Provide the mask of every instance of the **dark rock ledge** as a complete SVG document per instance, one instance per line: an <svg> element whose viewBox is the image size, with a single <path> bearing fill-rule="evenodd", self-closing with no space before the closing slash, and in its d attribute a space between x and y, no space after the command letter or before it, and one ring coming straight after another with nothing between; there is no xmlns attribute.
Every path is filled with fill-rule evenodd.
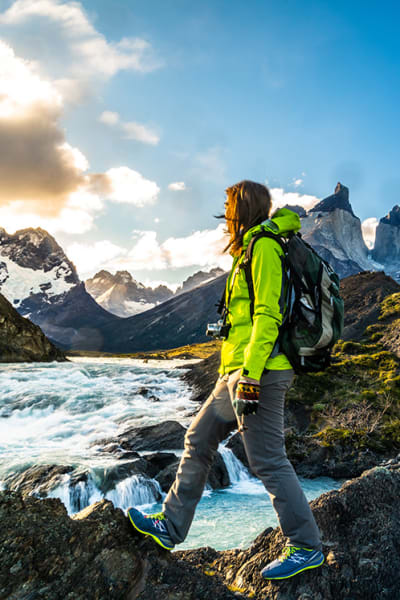
<svg viewBox="0 0 400 600"><path fill-rule="evenodd" d="M396 600L400 586L400 511L398 499L400 492L400 464L392 464L386 467L372 469L359 478L345 484L340 490L324 494L312 503L313 510L323 535L324 549L327 559L325 565L317 571L304 573L286 582L266 583L258 575L260 568L280 552L283 541L278 529L269 529L257 537L250 549L219 552L207 548L170 554L135 532L122 512L107 501L98 502L70 519L59 499L40 500L30 497L24 498L17 492L0 492L0 599L21 600L153 600L157 598L168 600L221 600L237 598L253 598L263 600Z"/></svg>

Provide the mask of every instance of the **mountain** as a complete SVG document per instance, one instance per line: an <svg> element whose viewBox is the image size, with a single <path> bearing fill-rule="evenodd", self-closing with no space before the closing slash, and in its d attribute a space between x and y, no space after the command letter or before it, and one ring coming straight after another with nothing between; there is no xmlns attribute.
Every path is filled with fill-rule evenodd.
<svg viewBox="0 0 400 600"><path fill-rule="evenodd" d="M385 270L397 279L400 279L400 206L396 205L386 216L381 219L377 227L375 245L372 254L373 259L385 266Z"/></svg>
<svg viewBox="0 0 400 600"><path fill-rule="evenodd" d="M155 288L147 287L136 281L128 271L119 271L114 275L104 269L85 282L86 289L99 305L108 311L121 317L129 317L150 309L174 296L172 290L163 284ZM176 291L175 296L180 294L212 280L225 272L217 267L208 272L200 271L188 277Z"/></svg>
<svg viewBox="0 0 400 600"><path fill-rule="evenodd" d="M191 343L206 341L211 339L205 335L207 323L218 321L216 305L222 293L226 278L225 273L208 283L174 297L150 310L102 327L101 332L103 343L101 347L102 351L127 353L131 352L172 348Z"/></svg>
<svg viewBox="0 0 400 600"><path fill-rule="evenodd" d="M0 229L0 291L22 316L28 317L34 323L40 326L45 334L55 343L63 348L74 348L97 349L102 340L99 327L118 320L116 316L109 313L97 304L93 298L86 292L84 285L80 281L74 265L65 254L63 250L49 233L40 228L34 229L30 228L18 231L10 236L4 229Z"/></svg>
<svg viewBox="0 0 400 600"><path fill-rule="evenodd" d="M22 317L6 298L0 293L0 362L40 362L61 361L65 360L64 353L57 348L48 340L39 327L27 319Z"/></svg>
<svg viewBox="0 0 400 600"><path fill-rule="evenodd" d="M365 270L369 270L374 267L368 257L368 249L363 239L360 219L354 215L349 199L349 190L339 182L335 188L335 192L314 206L301 221L302 226L301 230L304 240L311 244L319 254L331 264L341 278Z"/></svg>
<svg viewBox="0 0 400 600"><path fill-rule="evenodd" d="M177 290L175 294L179 294L190 290L201 285L208 283L211 281L224 274L223 269L216 267L207 272L203 271L199 271L192 275L187 278Z"/></svg>
<svg viewBox="0 0 400 600"><path fill-rule="evenodd" d="M100 305L105 309L110 312L121 317L127 317L150 309L172 296L173 292L168 287L161 285L154 289L147 287L133 279L131 274L127 271L118 271L113 275L105 270L101 270L92 278L85 281L85 286L87 291L96 301Z"/></svg>

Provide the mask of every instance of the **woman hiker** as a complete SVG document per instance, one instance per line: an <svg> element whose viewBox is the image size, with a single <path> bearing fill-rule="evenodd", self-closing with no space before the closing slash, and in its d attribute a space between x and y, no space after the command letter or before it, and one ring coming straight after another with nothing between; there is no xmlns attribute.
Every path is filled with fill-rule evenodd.
<svg viewBox="0 0 400 600"><path fill-rule="evenodd" d="M268 237L262 237L254 244L251 267L254 290L254 311L251 319L249 292L244 271L240 266L250 239L261 230L261 223L275 233L283 235L300 230L300 220L297 214L287 209L278 210L270 221L271 200L269 190L263 185L249 181L242 181L226 190L225 217L229 237L228 249L233 257L233 266L227 281L225 300L227 311L226 324L230 330L222 345L219 378L213 391L193 421L185 436L185 447L175 480L164 501L162 513L146 515L132 507L127 513L133 525L141 533L150 536L163 547L170 550L186 538L207 479L208 473L218 446L237 426L238 422L251 470L263 483L269 494L287 544L280 557L264 567L260 574L266 579L285 579L306 570L320 566L324 561L319 530L295 472L286 455L284 439L284 398L293 378L293 370L287 357L279 351L277 340L284 313L283 252L279 243Z"/></svg>

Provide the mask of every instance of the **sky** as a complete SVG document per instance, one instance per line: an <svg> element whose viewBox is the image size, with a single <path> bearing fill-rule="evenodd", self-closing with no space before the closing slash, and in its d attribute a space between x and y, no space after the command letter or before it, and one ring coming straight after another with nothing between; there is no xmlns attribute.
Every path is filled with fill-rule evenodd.
<svg viewBox="0 0 400 600"><path fill-rule="evenodd" d="M349 187L352 206L371 239L378 219L399 203L399 170L400 40L397 32L400 10L398 2L285 0L204 0L196 3L188 0L85 0L78 2L55 0L0 0L0 225L10 233L25 227L42 227L55 236L84 279L101 269L130 271L137 280L153 285L161 281L176 285L193 272L218 265L228 269L231 258L221 253L225 243L223 224L214 217L223 211L224 189L244 178L269 185L276 205L295 203L309 207L332 193L338 179Z"/></svg>

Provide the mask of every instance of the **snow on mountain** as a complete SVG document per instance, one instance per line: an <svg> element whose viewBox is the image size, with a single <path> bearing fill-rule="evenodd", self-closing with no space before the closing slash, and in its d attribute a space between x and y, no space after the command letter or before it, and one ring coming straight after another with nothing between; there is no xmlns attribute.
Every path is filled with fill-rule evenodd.
<svg viewBox="0 0 400 600"><path fill-rule="evenodd" d="M103 269L93 277L85 282L86 289L96 301L105 309L121 317L128 317L149 310L173 296L172 290L162 285L155 288L147 287L135 280L128 271L119 271L114 275ZM208 272L200 271L187 278L177 290L175 295L182 293L211 281L223 273L222 269L216 268Z"/></svg>
<svg viewBox="0 0 400 600"><path fill-rule="evenodd" d="M393 277L400 280L400 206L396 205L386 216L381 219L376 230L376 237L375 244L372 255L375 260L385 265L385 270Z"/></svg>
<svg viewBox="0 0 400 600"><path fill-rule="evenodd" d="M85 285L87 291L103 308L120 317L127 317L150 309L172 296L174 292L165 286L159 286L154 289L145 287L142 283L136 281L128 271L118 271L113 275L107 271L103 270L96 274L93 278L86 280Z"/></svg>
<svg viewBox="0 0 400 600"><path fill-rule="evenodd" d="M66 256L54 238L45 231L39 228L21 230L10 236L4 229L0 229L0 290L11 303L24 315L29 311L29 299L34 297L48 303L65 294L80 282L73 263Z"/></svg>

